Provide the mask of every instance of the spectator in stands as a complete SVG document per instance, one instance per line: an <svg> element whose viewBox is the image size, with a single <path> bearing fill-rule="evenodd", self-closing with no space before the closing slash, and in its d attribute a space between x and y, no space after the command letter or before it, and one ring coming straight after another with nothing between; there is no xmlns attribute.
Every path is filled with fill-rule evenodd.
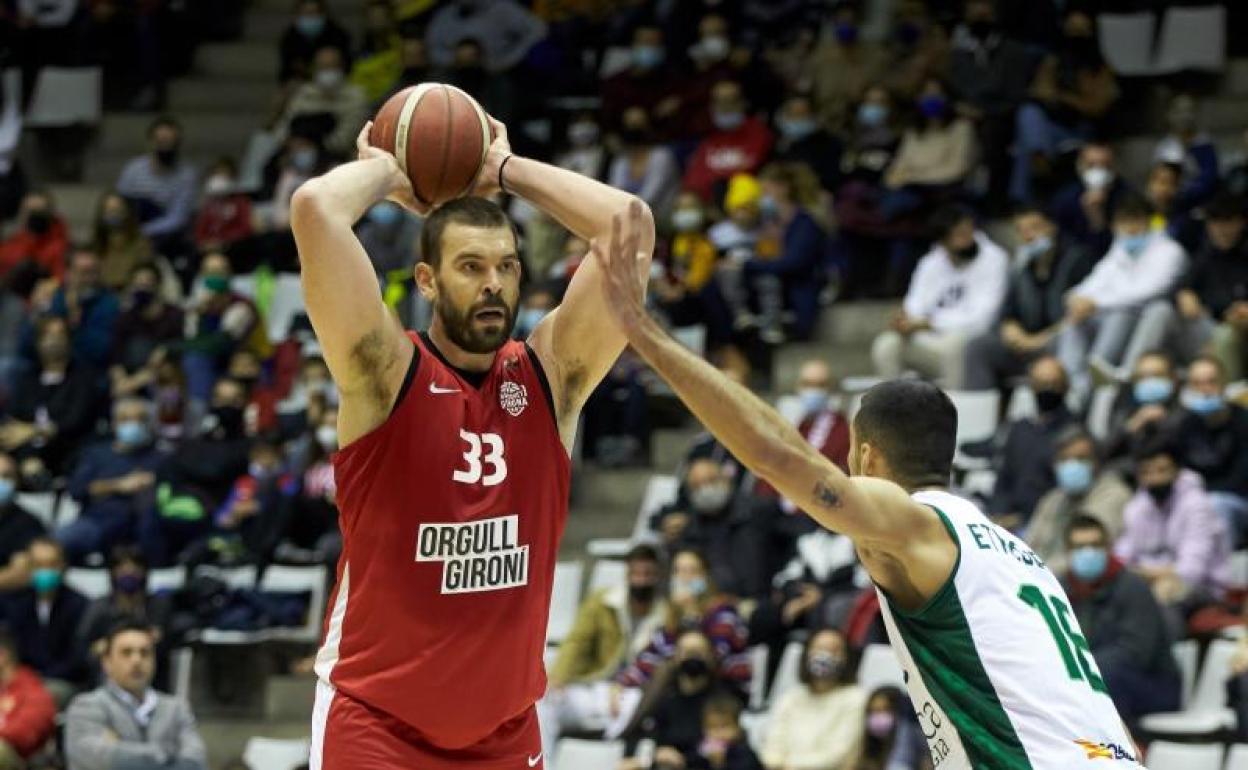
<svg viewBox="0 0 1248 770"><path fill-rule="evenodd" d="M51 297L45 311L47 315L65 318L70 327L72 354L75 359L98 369L106 368L112 348L114 328L121 307L115 294L103 287L101 279L101 265L99 255L89 246L80 246L73 250L64 282Z"/></svg>
<svg viewBox="0 0 1248 770"><path fill-rule="evenodd" d="M730 342L733 329L732 312L726 302L717 272L719 255L707 231L707 208L697 195L686 191L679 194L669 218L673 231L668 251L667 269L651 282L651 290L658 306L676 326L703 325L707 331L706 349L713 351Z"/></svg>
<svg viewBox="0 0 1248 770"><path fill-rule="evenodd" d="M79 564L91 554L106 553L117 543L133 541L136 523L152 503L155 474L160 459L154 448L153 414L150 402L136 398L125 398L115 402L112 409L114 440L87 448L76 463L68 483L68 491L82 507L80 516L60 529L57 536L71 564Z"/></svg>
<svg viewBox="0 0 1248 770"><path fill-rule="evenodd" d="M1163 433L1147 437L1133 452L1138 488L1124 509L1124 533L1115 544L1114 553L1124 562L1148 581L1157 600L1172 612L1174 630L1182 629L1182 619L1176 616L1218 598L1227 584L1231 542L1225 521L1219 516L1200 476L1196 472L1181 467L1181 452L1170 436Z"/></svg>
<svg viewBox="0 0 1248 770"><path fill-rule="evenodd" d="M346 80L345 58L340 49L334 46L325 46L316 51L311 79L296 89L279 120L279 133L289 133L293 122L300 118L317 123L315 130L325 149L335 157L342 159L353 156L356 136L367 118L368 100L362 88Z"/></svg>
<svg viewBox="0 0 1248 770"><path fill-rule="evenodd" d="M765 162L773 144L773 134L763 121L749 113L749 108L739 84L733 81L721 81L712 88L711 113L714 130L698 144L687 164L683 185L708 201L716 195L718 186L727 182L734 174L754 172Z"/></svg>
<svg viewBox="0 0 1248 770"><path fill-rule="evenodd" d="M811 633L803 650L798 676L801 685L780 695L772 710L772 718L762 750L763 762L769 770L782 770L793 767L816 768L823 770L850 770L862 747L860 741L864 731L863 719L867 696L853 681L853 671L848 664L848 647L845 637L835 629L825 628Z"/></svg>
<svg viewBox="0 0 1248 770"><path fill-rule="evenodd" d="M1028 372L1029 385L1035 395L1038 411L1035 416L1013 421L1006 430L1005 441L995 464L998 474L988 509L995 521L1005 528L1017 531L1026 527L1039 500L1054 484L1054 439L1065 429L1078 422L1066 406L1068 380L1060 362L1054 356L1044 356L1033 363Z"/></svg>
<svg viewBox="0 0 1248 770"><path fill-rule="evenodd" d="M325 47L336 47L345 59L350 55L350 37L347 31L329 16L327 5L323 0L300 0L291 24L283 34L280 44L279 80L283 83L293 80L305 80L310 77L315 53Z"/></svg>
<svg viewBox="0 0 1248 770"><path fill-rule="evenodd" d="M1062 35L1057 48L1043 59L1031 84L1029 101L1021 106L1016 115L1014 163L1010 186L1010 197L1017 202L1035 201L1036 190L1033 179L1038 169L1043 177L1051 177L1051 166L1058 155L1069 150L1091 134L1117 100L1119 91L1113 72L1106 64L1100 53L1093 16L1085 8L1074 6L1067 9L1062 24Z"/></svg>
<svg viewBox="0 0 1248 770"><path fill-rule="evenodd" d="M763 556L759 549L760 544L750 519L749 512L736 503L736 486L719 462L709 458L700 458L689 463L682 483L688 495L688 505L677 504L663 511L658 519L658 526L668 547L674 552L697 548L709 563L711 581L728 594L743 597L757 595L761 587L756 568Z"/></svg>
<svg viewBox="0 0 1248 770"><path fill-rule="evenodd" d="M1177 195L1176 208L1186 211L1204 202L1215 192L1219 181L1219 163L1216 148L1211 138L1198 127L1198 106L1194 97L1190 94L1180 93L1172 98L1167 115L1170 132L1157 146L1154 152L1154 162L1177 166L1181 171L1181 186Z"/></svg>
<svg viewBox="0 0 1248 770"><path fill-rule="evenodd" d="M92 601L85 612L81 628L84 645L95 659L103 658L107 638L111 630L119 624L129 622L145 623L151 631L158 650L168 645L168 624L172 610L171 593L151 593L148 589L148 565L140 550L136 546L124 545L113 548L109 555L108 562L111 592ZM157 655L157 669L162 667L162 655Z"/></svg>
<svg viewBox="0 0 1248 770"><path fill-rule="evenodd" d="M394 4L388 0L369 0L365 9L365 27L358 56L351 68L350 81L362 89L368 102L374 105L386 97L398 79L402 70L401 49L401 40L395 14Z"/></svg>
<svg viewBox="0 0 1248 770"><path fill-rule="evenodd" d="M1089 516L1102 523L1112 543L1123 530L1123 510L1132 493L1118 473L1103 466L1095 439L1080 426L1072 425L1063 430L1053 441L1054 453L1053 473L1057 484L1039 500L1025 533L1025 540L1055 575L1064 572L1069 564L1066 546L1067 527L1076 516Z"/></svg>
<svg viewBox="0 0 1248 770"><path fill-rule="evenodd" d="M251 199L247 194L237 189L237 169L233 158L224 157L217 160L206 175L201 202L194 224L194 238L196 246L201 252L229 250L232 245L251 236L253 229Z"/></svg>
<svg viewBox="0 0 1248 770"><path fill-rule="evenodd" d="M1008 257L1002 249L976 228L973 214L967 209L955 206L939 210L933 221L937 241L917 267L901 310L894 316L889 329L876 337L872 347L872 357L877 372L884 377L898 377L908 366L926 376L940 378L946 388L960 389L965 371L964 352L968 340L987 331L996 318L1008 286Z"/></svg>
<svg viewBox="0 0 1248 770"><path fill-rule="evenodd" d="M40 673L59 706L63 706L76 690L87 683L88 670L86 656L77 632L88 604L84 596L62 583L66 564L61 547L53 539L42 537L34 540L29 546L30 582L28 588L10 593L0 605L0 610L18 646L20 659Z"/></svg>
<svg viewBox="0 0 1248 770"><path fill-rule="evenodd" d="M948 35L940 24L936 23L923 0L903 0L896 6L891 31L891 39L886 43L889 61L884 77L890 89L907 101L916 98L923 83L933 78L946 80L948 75L950 51Z"/></svg>
<svg viewBox="0 0 1248 770"><path fill-rule="evenodd" d="M930 752L907 695L898 687L884 686L873 691L867 700L864 735L862 739L862 752L851 770L929 770L932 766Z"/></svg>
<svg viewBox="0 0 1248 770"><path fill-rule="evenodd" d="M1248 146L1248 129L1242 135L1240 148L1236 155L1235 162L1229 165L1222 175L1223 180L1222 187L1228 193L1241 199L1248 197L1248 153L1244 153Z"/></svg>
<svg viewBox="0 0 1248 770"><path fill-rule="evenodd" d="M1050 204L1053 217L1062 233L1082 244L1093 254L1104 254L1109 248L1114 235L1112 225L1119 202L1129 192L1129 188L1117 171L1114 150L1107 142L1093 140L1086 143L1080 150L1076 166L1078 178L1056 194Z"/></svg>
<svg viewBox="0 0 1248 770"><path fill-rule="evenodd" d="M279 560L334 564L341 545L341 535L337 528L336 488L333 467L329 457L338 449L337 434L337 408L327 406L315 421L310 421L309 429L311 436L300 458L291 460L291 467L302 472L300 489L294 505L294 513L285 530L283 542L279 544L276 554Z"/></svg>
<svg viewBox="0 0 1248 770"><path fill-rule="evenodd" d="M71 766L78 770L104 770L115 767L166 766L184 770L208 770L206 751L188 704L152 689L156 661L154 634L143 622L130 621L114 627L106 637L102 662L105 675L105 685L77 697L70 706L65 718L65 751Z"/></svg>
<svg viewBox="0 0 1248 770"><path fill-rule="evenodd" d="M92 245L93 249L100 259L100 279L104 288L110 291L119 291L126 287L135 268L152 262L153 255L150 241L143 234L127 200L119 194L110 192L102 196L97 207Z"/></svg>
<svg viewBox="0 0 1248 770"><path fill-rule="evenodd" d="M606 730L612 722L611 701L620 697L618 686L608 681L618 670L639 655L663 624L667 613L667 603L660 593L662 567L658 551L650 545L640 544L631 549L626 557L627 573L625 584L603 587L582 601L573 626L559 648L558 655L549 670L547 693L538 704L544 747L550 757L561 733L568 730Z"/></svg>
<svg viewBox="0 0 1248 770"><path fill-rule="evenodd" d="M602 85L602 113L610 122L609 128L616 128L625 111L631 107L640 107L651 111L652 124L660 138L670 138L676 127L672 125L678 116L680 101L674 89L675 71L668 60L662 27L652 23L641 23L633 30L630 54L630 67L607 78Z"/></svg>
<svg viewBox="0 0 1248 770"><path fill-rule="evenodd" d="M1009 286L999 320L999 329L993 329L969 342L966 357L965 388L972 390L1004 389L1012 379L1022 374L1032 360L1056 349L1056 339L1065 315L1065 294L1091 272L1093 261L1085 249L1061 236L1050 218L1038 207L1025 207L1015 211L1014 226L1020 242L1017 260L1023 267L1011 273Z"/></svg>
<svg viewBox="0 0 1248 770"><path fill-rule="evenodd" d="M1075 615L1087 641L1103 684L1130 730L1137 730L1139 718L1152 713L1175 711L1179 709L1181 682L1179 672L1171 652L1171 640L1163 613L1145 578L1132 571L1111 552L1111 539L1104 524L1099 519L1077 515L1067 527L1066 548L1070 556L1069 569L1060 574ZM1095 688L1095 672L1089 672L1088 680Z"/></svg>
<svg viewBox="0 0 1248 770"><path fill-rule="evenodd" d="M232 290L230 284L232 273L228 258L218 252L204 257L192 296L186 325L187 339L169 347L171 351L183 352L183 365L187 378L190 397L194 400L206 401L211 391L215 380L220 375L234 350L246 344L253 332L261 326L256 308L250 301Z"/></svg>
<svg viewBox="0 0 1248 770"><path fill-rule="evenodd" d="M149 153L131 159L123 168L116 184L116 191L130 202L141 224L141 230L153 243L155 250L176 262L188 249L188 239L198 189L197 174L193 166L181 157L182 127L172 116L162 116L153 121L148 130Z"/></svg>
<svg viewBox="0 0 1248 770"><path fill-rule="evenodd" d="M449 67L453 63L456 46L464 40L474 40L482 47L483 64L487 72L498 73L512 69L522 62L534 45L546 37L546 24L514 0L455 0L436 11L431 17L425 38L430 61L437 67Z"/></svg>
<svg viewBox="0 0 1248 770"><path fill-rule="evenodd" d="M823 190L831 192L839 186L841 179L842 142L838 136L825 128L816 115L811 98L807 95L798 93L787 97L775 117L775 126L778 138L773 153L773 160L804 164L814 171Z"/></svg>
<svg viewBox="0 0 1248 770"><path fill-rule="evenodd" d="M217 530L227 536L230 542L225 545L233 551L239 550L238 559L264 566L269 563L292 517L298 486L298 479L283 468L283 458L280 446L268 441L259 441L251 446L247 471L235 480L223 502L215 510L213 518Z"/></svg>
<svg viewBox="0 0 1248 770"><path fill-rule="evenodd" d="M151 392L154 386L159 362L165 357L164 347L181 339L183 332L183 314L180 308L161 297L159 272L153 264L141 264L132 271L128 287L122 299L122 310L114 329L109 372L112 394L116 398Z"/></svg>
<svg viewBox="0 0 1248 770"><path fill-rule="evenodd" d="M1245 234L1245 204L1242 198L1220 194L1204 206L1206 239L1194 255L1191 268L1176 298L1178 315L1175 342L1185 360L1207 345L1223 364L1230 382L1243 378L1248 348L1248 238Z"/></svg>
<svg viewBox="0 0 1248 770"><path fill-rule="evenodd" d="M1179 195L1182 170L1179 165L1158 161L1149 171L1144 192L1146 199L1155 211L1151 224L1154 230L1163 230L1187 249L1194 249L1201 241L1201 234L1190 208L1183 205Z"/></svg>
<svg viewBox="0 0 1248 770"><path fill-rule="evenodd" d="M888 220L895 220L955 196L974 166L978 152L974 129L970 121L956 114L942 82L930 79L924 84L917 100L918 116L914 124L906 130L897 153L884 175L884 182L889 191L881 204L883 217Z"/></svg>
<svg viewBox="0 0 1248 770"><path fill-rule="evenodd" d="M640 107L631 107L622 115L619 136L622 151L612 160L607 176L608 184L637 195L659 214L666 213L680 187L680 170L674 155L669 148L656 142L646 111Z"/></svg>
<svg viewBox="0 0 1248 770"><path fill-rule="evenodd" d="M0 277L7 277L9 287L22 296L28 295L37 279L49 277L61 280L64 275L66 254L69 246L69 231L65 220L57 214L51 195L42 191L31 191L23 197L17 220L17 227L0 244Z"/></svg>
<svg viewBox="0 0 1248 770"><path fill-rule="evenodd" d="M385 283L402 282L410 279L412 268L418 260L417 245L422 222L397 204L384 199L369 209L363 221L358 225L357 234L378 275Z"/></svg>
<svg viewBox="0 0 1248 770"><path fill-rule="evenodd" d="M97 422L106 415L106 387L94 369L74 355L70 342L70 331L64 317L49 316L38 320L35 329L35 345L38 359L36 368L26 372L17 380L8 409L10 419L0 427L0 443L6 451L12 452L22 459L36 457L54 474L67 470L69 460L79 447L80 443L94 432Z"/></svg>
<svg viewBox="0 0 1248 770"><path fill-rule="evenodd" d="M1179 280L1186 260L1182 247L1165 234L1150 231L1151 207L1142 199L1131 195L1121 201L1114 214L1115 239L1113 245L1088 276L1068 293L1066 323L1058 338L1058 354L1070 377L1076 403L1085 404L1093 385L1088 368L1133 370L1137 358L1145 352L1131 337L1144 305L1165 296Z"/></svg>
<svg viewBox="0 0 1248 770"><path fill-rule="evenodd" d="M28 581L28 556L24 553L32 541L45 534L44 523L15 500L19 479L17 463L11 455L0 451L0 594L23 585Z"/></svg>
<svg viewBox="0 0 1248 770"><path fill-rule="evenodd" d="M714 770L763 770L763 766L750 744L740 723L742 704L740 700L730 695L720 695L708 700L703 709L703 738L699 745L694 767L705 767Z"/></svg>
<svg viewBox="0 0 1248 770"><path fill-rule="evenodd" d="M1157 430L1170 430L1176 427L1179 418L1178 403L1178 373L1172 358L1162 351L1153 351L1142 356L1137 362L1127 387L1121 388L1112 409L1106 441L1106 457L1113 458L1126 456L1140 437Z"/></svg>
<svg viewBox="0 0 1248 770"><path fill-rule="evenodd" d="M0 628L0 770L21 770L27 766L26 762L44 746L55 733L56 706L37 673L21 663L17 644L4 628Z"/></svg>
<svg viewBox="0 0 1248 770"><path fill-rule="evenodd" d="M835 128L845 125L851 116L852 107L870 84L878 82L887 72L887 56L883 48L877 43L862 39L859 7L853 3L845 3L838 6L833 16L832 36L824 36L813 53L808 66L812 94L820 119L825 125Z"/></svg>
<svg viewBox="0 0 1248 770"><path fill-rule="evenodd" d="M1186 386L1179 399L1182 409L1177 436L1180 447L1182 465L1200 474L1215 508L1226 522L1233 546L1244 540L1244 534L1248 527L1248 410L1228 401L1225 394L1227 382L1224 370L1217 358L1201 355L1188 367Z"/></svg>
<svg viewBox="0 0 1248 770"><path fill-rule="evenodd" d="M603 468L647 465L650 456L651 430L648 412L648 394L642 377L646 367L637 356L626 352L614 364L602 383L592 393L584 409L584 440L587 457Z"/></svg>
<svg viewBox="0 0 1248 770"><path fill-rule="evenodd" d="M594 112L584 112L579 114L569 123L566 136L568 145L565 151L556 156L555 165L572 170L594 179L602 179L607 166L607 152L604 144L599 120Z"/></svg>

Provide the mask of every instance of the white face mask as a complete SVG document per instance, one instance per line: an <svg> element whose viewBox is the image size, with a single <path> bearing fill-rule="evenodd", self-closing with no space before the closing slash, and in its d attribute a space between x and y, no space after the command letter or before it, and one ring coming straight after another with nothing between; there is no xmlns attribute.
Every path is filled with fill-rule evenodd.
<svg viewBox="0 0 1248 770"><path fill-rule="evenodd" d="M702 39L694 48L694 55L704 61L711 62L718 62L726 58L731 48L729 40L721 35L713 35Z"/></svg>
<svg viewBox="0 0 1248 770"><path fill-rule="evenodd" d="M331 452L337 449L337 431L336 427L329 425L322 425L317 428L315 436L318 443L324 451Z"/></svg>
<svg viewBox="0 0 1248 770"><path fill-rule="evenodd" d="M204 191L206 195L213 196L225 195L233 190L233 182L228 176L220 175L214 175L206 180Z"/></svg>
<svg viewBox="0 0 1248 770"><path fill-rule="evenodd" d="M1107 187L1113 182L1114 176L1113 172L1106 168L1097 166L1088 168L1082 172L1081 178L1085 186L1091 189L1101 190Z"/></svg>
<svg viewBox="0 0 1248 770"><path fill-rule="evenodd" d="M332 90L338 87L344 81L344 74L342 70L338 69L324 69L318 71L315 76L317 84L321 87L327 90Z"/></svg>
<svg viewBox="0 0 1248 770"><path fill-rule="evenodd" d="M690 491L690 502L697 511L703 513L717 513L723 510L730 500L732 493L732 487L726 482L719 481L704 485Z"/></svg>

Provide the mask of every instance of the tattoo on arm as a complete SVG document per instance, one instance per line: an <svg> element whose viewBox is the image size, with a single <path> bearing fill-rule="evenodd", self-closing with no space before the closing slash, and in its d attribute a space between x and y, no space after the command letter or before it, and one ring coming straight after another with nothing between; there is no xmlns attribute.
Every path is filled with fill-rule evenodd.
<svg viewBox="0 0 1248 770"><path fill-rule="evenodd" d="M840 508L842 505L842 500L840 494L834 489L826 483L820 481L816 483L813 494L816 500L822 507L829 508Z"/></svg>

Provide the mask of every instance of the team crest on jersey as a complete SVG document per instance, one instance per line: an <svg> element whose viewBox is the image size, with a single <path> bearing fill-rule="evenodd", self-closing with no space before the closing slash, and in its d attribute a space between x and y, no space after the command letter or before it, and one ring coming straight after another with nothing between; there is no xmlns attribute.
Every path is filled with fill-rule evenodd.
<svg viewBox="0 0 1248 770"><path fill-rule="evenodd" d="M509 381L504 381L500 387L499 398L501 407L513 417L517 417L524 411L528 404L527 395L527 390L524 385Z"/></svg>

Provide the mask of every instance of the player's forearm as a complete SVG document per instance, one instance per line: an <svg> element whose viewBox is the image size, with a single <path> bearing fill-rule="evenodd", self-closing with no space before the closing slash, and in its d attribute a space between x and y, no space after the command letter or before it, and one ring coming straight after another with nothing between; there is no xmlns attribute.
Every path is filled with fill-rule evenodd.
<svg viewBox="0 0 1248 770"><path fill-rule="evenodd" d="M604 238L610 235L613 215L625 210L635 196L575 172L521 156L512 156L505 164L503 185L506 192L519 196L553 217L569 230L585 239ZM650 217L648 208L644 215Z"/></svg>
<svg viewBox="0 0 1248 770"><path fill-rule="evenodd" d="M297 233L305 225L309 213L323 224L326 220L351 227L371 207L388 196L402 189L407 183L396 162L387 158L373 158L345 163L320 176L305 183L295 193L291 202L291 224Z"/></svg>

